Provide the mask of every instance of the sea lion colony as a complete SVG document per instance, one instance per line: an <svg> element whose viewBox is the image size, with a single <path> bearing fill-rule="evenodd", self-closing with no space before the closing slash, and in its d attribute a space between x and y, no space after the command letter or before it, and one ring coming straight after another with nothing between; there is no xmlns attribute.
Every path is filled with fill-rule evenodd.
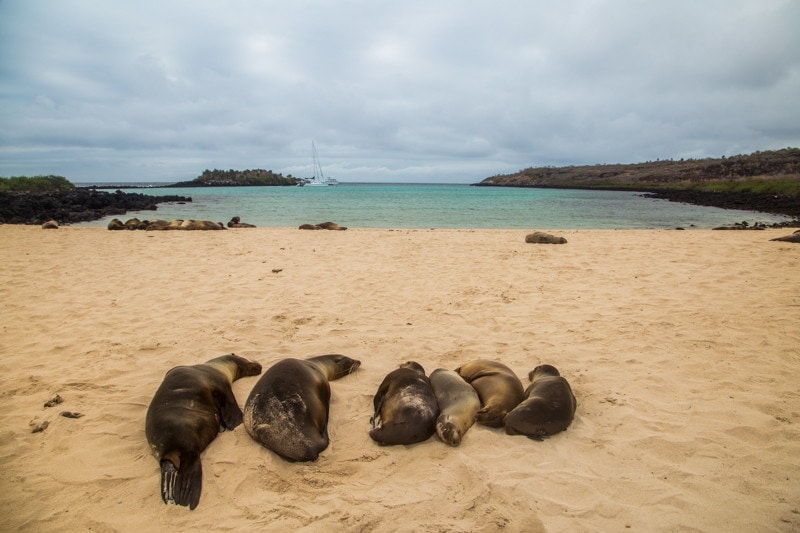
<svg viewBox="0 0 800 533"><path fill-rule="evenodd" d="M242 412L231 389L231 383L240 377L260 375L262 365L230 353L198 365L176 367L169 371L154 396L146 415L146 437L161 469L161 495L164 502L195 508L199 501L202 485L201 452L225 429L232 430L243 422L253 440L289 462L315 461L330 443L327 429L331 389L329 382L347 376L359 368L361 362L340 354L332 354L299 359L282 359L268 368L253 387ZM428 376L422 366L414 361L405 362L386 376L373 397L374 413L370 420L369 436L380 446L416 444L427 440L435 433L449 446L459 446L474 422L493 427L505 427L506 433L539 440L566 429L572 421L577 403L568 383L552 365L539 365L529 373L531 384L524 392L520 381L508 367L496 361L478 360L466 363L456 370L436 369Z"/></svg>

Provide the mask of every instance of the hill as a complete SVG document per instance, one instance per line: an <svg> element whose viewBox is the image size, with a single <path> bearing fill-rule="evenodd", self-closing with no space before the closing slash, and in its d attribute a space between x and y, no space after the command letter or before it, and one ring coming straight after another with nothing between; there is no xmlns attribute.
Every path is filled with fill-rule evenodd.
<svg viewBox="0 0 800 533"><path fill-rule="evenodd" d="M300 180L291 176L286 177L270 170L257 169L247 170L211 170L205 169L202 174L193 180L189 181L172 184L165 187L207 187L230 186L295 186Z"/></svg>
<svg viewBox="0 0 800 533"><path fill-rule="evenodd" d="M777 213L800 218L800 148L786 149L711 159L668 160L630 164L528 168L513 174L493 176L473 185L482 186L597 189L595 190L630 190L650 193L657 197L694 204Z"/></svg>

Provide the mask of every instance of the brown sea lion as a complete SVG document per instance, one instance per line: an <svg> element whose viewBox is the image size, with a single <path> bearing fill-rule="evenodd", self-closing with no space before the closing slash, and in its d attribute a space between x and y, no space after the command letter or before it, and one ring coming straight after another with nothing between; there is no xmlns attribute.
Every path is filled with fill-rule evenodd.
<svg viewBox="0 0 800 533"><path fill-rule="evenodd" d="M161 466L161 495L164 502L187 506L193 509L198 505L202 487L202 472L200 454L215 438L220 431L237 427L242 421L243 416L231 388L231 383L241 377L258 375L261 371L261 365L230 353L197 365L176 367L167 372L163 381L154 396L147 411L145 425L146 436L152 451Z"/></svg>
<svg viewBox="0 0 800 533"><path fill-rule="evenodd" d="M379 387L373 399L374 414L370 421L373 426L369 433L370 437L380 445L412 444L426 440L434 433L436 421L439 414L439 407L429 379L426 375L423 367L418 362L408 361L387 375Z"/></svg>
<svg viewBox="0 0 800 533"><path fill-rule="evenodd" d="M117 218L114 218L108 223L107 228L109 230L124 230L125 226L123 222Z"/></svg>
<svg viewBox="0 0 800 533"><path fill-rule="evenodd" d="M785 242L800 243L800 231L797 231L792 234L787 236L778 237L776 238L770 239L770 241L778 241Z"/></svg>
<svg viewBox="0 0 800 533"><path fill-rule="evenodd" d="M316 225L320 228L328 230L334 230L343 231L349 229L346 227L340 226L337 224L333 222L323 222Z"/></svg>
<svg viewBox="0 0 800 533"><path fill-rule="evenodd" d="M178 229L185 230L226 230L225 226L221 223L207 220L187 220L182 222Z"/></svg>
<svg viewBox="0 0 800 533"><path fill-rule="evenodd" d="M245 403L244 414L244 423L248 432L254 440L289 461L314 461L329 444L328 423L331 391L329 381L338 379L356 371L361 362L339 354L330 354L303 359L283 359L266 371L253 388Z"/></svg>
<svg viewBox="0 0 800 533"><path fill-rule="evenodd" d="M148 222L145 228L146 231L162 231L167 230L170 223L165 220L158 219L153 221Z"/></svg>
<svg viewBox="0 0 800 533"><path fill-rule="evenodd" d="M50 220L42 224L42 229L58 229L59 227L58 222L55 220Z"/></svg>
<svg viewBox="0 0 800 533"><path fill-rule="evenodd" d="M442 441L451 446L459 446L465 434L475 421L477 413L481 407L480 399L475 389L454 371L440 368L433 371L430 376L430 381L439 407L440 413L436 422L436 433Z"/></svg>
<svg viewBox="0 0 800 533"><path fill-rule="evenodd" d="M492 427L502 427L505 415L519 404L524 398L524 390L521 382L511 369L499 362L488 360L476 360L462 366L455 371L474 387L478 394L482 405L476 416L476 422Z"/></svg>
<svg viewBox="0 0 800 533"><path fill-rule="evenodd" d="M227 223L227 227L232 228L255 228L256 226L252 224L246 223L242 223L239 216L235 216Z"/></svg>
<svg viewBox="0 0 800 533"><path fill-rule="evenodd" d="M126 230L136 230L140 227L139 226L141 223L140 219L136 218L132 218L127 220L124 224Z"/></svg>
<svg viewBox="0 0 800 533"><path fill-rule="evenodd" d="M537 231L536 232L526 235L525 242L528 243L553 244L566 244L567 240L563 237L557 237L553 235L543 232Z"/></svg>
<svg viewBox="0 0 800 533"><path fill-rule="evenodd" d="M531 382L525 392L527 398L505 416L505 433L512 435L525 435L532 439L539 440L559 432L566 430L573 420L577 405L575 397L567 380L561 376L555 367L548 364L538 366L531 371L529 375Z"/></svg>

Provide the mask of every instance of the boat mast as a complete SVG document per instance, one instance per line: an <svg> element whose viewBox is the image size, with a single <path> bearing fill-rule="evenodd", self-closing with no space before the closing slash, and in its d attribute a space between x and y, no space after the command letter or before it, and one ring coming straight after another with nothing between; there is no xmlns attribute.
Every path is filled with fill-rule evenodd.
<svg viewBox="0 0 800 533"><path fill-rule="evenodd" d="M313 170L313 175L314 181L324 182L325 180L321 165L318 158L317 152L315 146L313 139L312 141L312 148ZM319 172L319 180L317 177L317 172Z"/></svg>

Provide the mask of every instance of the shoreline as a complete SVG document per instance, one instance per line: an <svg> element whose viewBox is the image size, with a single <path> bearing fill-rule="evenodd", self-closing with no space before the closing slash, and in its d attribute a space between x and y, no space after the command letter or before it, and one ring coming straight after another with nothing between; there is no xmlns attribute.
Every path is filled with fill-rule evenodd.
<svg viewBox="0 0 800 533"><path fill-rule="evenodd" d="M25 225L2 225L0 239L11 252L0 257L0 298L5 316L0 354L0 394L4 399L0 453L9 489L0 493L2 530L210 530L224 523L230 529L376 531L445 530L449 531L657 530L694 529L716 531L800 528L800 466L792 459L800 454L800 331L800 295L800 245L769 241L787 231L557 230L567 245L526 244L524 230L394 230L302 231L292 228L233 229L225 232L110 232L103 228L65 227L52 232ZM203 490L196 510L163 504L158 493L159 469L144 436L144 413L166 371L179 364L196 364L232 351L268 367L282 359L340 352L363 362L357 372L331 383L330 445L314 463L288 463L256 444L242 427L220 434L202 454ZM482 358L504 361L527 385L527 373L539 363L552 363L571 384L579 406L569 430L540 442L475 425L456 449L434 438L413 446L378 447L368 436L373 396L384 376L404 360L418 360L428 372ZM233 391L241 407L258 377L235 381ZM57 416L61 409L85 414L77 420ZM42 406L57 393L65 400L56 408ZM44 431L32 434L30 423L50 422Z"/></svg>

